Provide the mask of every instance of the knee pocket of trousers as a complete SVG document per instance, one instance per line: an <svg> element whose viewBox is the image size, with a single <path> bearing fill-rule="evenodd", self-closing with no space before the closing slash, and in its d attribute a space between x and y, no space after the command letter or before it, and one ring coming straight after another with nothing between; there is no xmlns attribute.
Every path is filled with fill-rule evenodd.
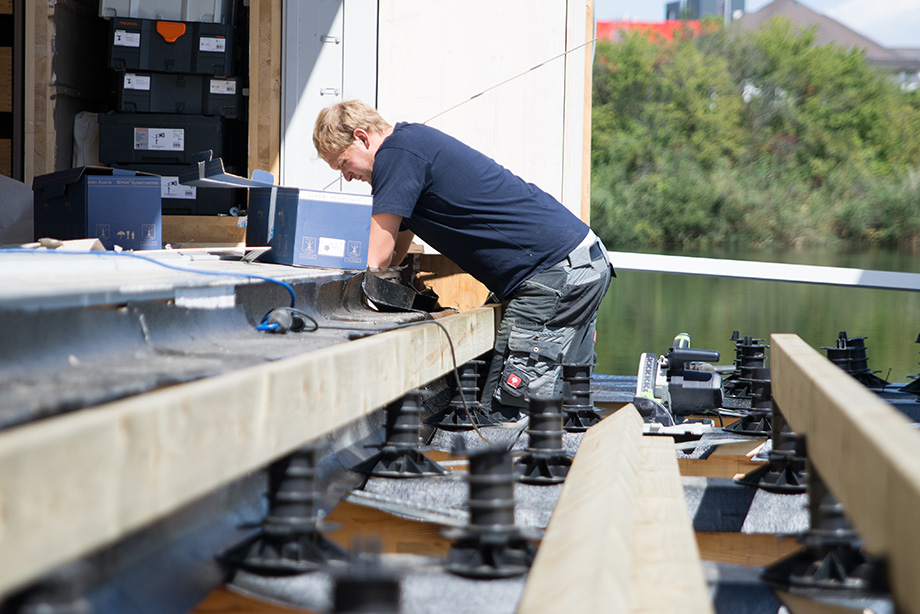
<svg viewBox="0 0 920 614"><path fill-rule="evenodd" d="M552 331L528 329L512 325L508 340L508 351L501 377L500 388L504 403L513 400L523 401L527 395L552 395L555 391L556 384L560 376L562 359L573 335L571 331Z"/></svg>

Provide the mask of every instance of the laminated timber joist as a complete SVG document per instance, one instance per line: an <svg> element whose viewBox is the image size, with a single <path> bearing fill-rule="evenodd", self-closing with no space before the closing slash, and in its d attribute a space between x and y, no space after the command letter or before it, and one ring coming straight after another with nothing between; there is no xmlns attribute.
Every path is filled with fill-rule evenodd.
<svg viewBox="0 0 920 614"><path fill-rule="evenodd" d="M898 611L910 614L920 613L920 584L917 579L920 568L920 451L920 434L904 416L795 335L774 333L771 337L772 392L775 402L794 431L806 436L808 456L831 491L844 507L846 514L859 533L869 553L887 558L890 583Z"/></svg>
<svg viewBox="0 0 920 614"><path fill-rule="evenodd" d="M299 446L367 414L452 369L451 350L443 331L436 324L424 323L280 360L90 408L0 433L0 595L5 595L63 563L81 557L163 517L195 499L278 458ZM438 319L450 334L459 364L490 350L494 341L495 309L487 307Z"/></svg>
<svg viewBox="0 0 920 614"><path fill-rule="evenodd" d="M575 457L532 568L519 607L518 614L619 612L708 613L713 611L683 493L673 442L669 437L642 437L642 419L630 403L588 430Z"/></svg>

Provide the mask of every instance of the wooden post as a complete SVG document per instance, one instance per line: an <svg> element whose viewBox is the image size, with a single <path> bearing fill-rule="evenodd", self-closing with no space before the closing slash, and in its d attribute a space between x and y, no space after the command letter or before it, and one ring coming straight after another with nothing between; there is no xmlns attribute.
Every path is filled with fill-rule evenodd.
<svg viewBox="0 0 920 614"><path fill-rule="evenodd" d="M518 614L622 612L712 612L681 483L672 438L642 437L642 419L632 405L626 406L588 430L572 465L524 589Z"/></svg>
<svg viewBox="0 0 920 614"><path fill-rule="evenodd" d="M250 85L249 108L249 173L257 169L271 171L277 180L280 170L281 114L282 7L282 0L250 0Z"/></svg>
<svg viewBox="0 0 920 614"><path fill-rule="evenodd" d="M917 580L920 564L920 434L904 416L794 334L772 334L771 341L772 392L775 402L794 431L806 436L809 460L816 465L824 481L844 507L847 516L858 531L870 553L888 558L889 577L898 612L920 614L920 584Z"/></svg>

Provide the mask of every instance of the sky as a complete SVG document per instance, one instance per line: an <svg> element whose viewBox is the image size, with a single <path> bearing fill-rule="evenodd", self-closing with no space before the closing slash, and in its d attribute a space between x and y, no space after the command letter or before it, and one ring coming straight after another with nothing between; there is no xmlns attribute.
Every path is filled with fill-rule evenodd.
<svg viewBox="0 0 920 614"><path fill-rule="evenodd" d="M799 0L800 3L817 12L822 13L838 21L853 30L886 47L905 47L920 48L920 0ZM663 19L665 6L669 0L594 0L595 18L600 21L610 20L659 21ZM746 0L746 12L754 12L773 0Z"/></svg>

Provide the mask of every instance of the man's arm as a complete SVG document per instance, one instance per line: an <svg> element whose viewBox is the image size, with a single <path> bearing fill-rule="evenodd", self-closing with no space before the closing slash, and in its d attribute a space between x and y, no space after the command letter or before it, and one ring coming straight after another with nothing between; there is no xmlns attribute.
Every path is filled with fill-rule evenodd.
<svg viewBox="0 0 920 614"><path fill-rule="evenodd" d="M394 264L399 264L406 255L413 236L410 231L399 232L399 227L402 220L401 216L390 213L380 213L372 215L369 242L367 267L381 269Z"/></svg>

